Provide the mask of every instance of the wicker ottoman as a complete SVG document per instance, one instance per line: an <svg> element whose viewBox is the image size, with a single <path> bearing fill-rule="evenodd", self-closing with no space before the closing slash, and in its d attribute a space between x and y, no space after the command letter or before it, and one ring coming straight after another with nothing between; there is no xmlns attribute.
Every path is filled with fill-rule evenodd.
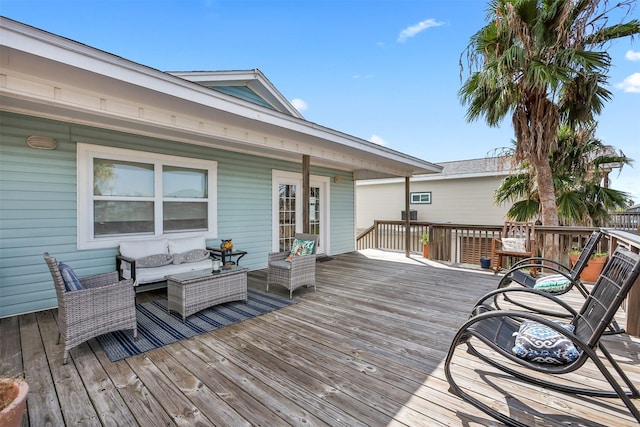
<svg viewBox="0 0 640 427"><path fill-rule="evenodd" d="M170 275L166 277L167 281L168 311L172 310L182 315L183 321L189 316L208 307L231 301L247 300L247 269L236 266L228 270L213 273L207 270Z"/></svg>

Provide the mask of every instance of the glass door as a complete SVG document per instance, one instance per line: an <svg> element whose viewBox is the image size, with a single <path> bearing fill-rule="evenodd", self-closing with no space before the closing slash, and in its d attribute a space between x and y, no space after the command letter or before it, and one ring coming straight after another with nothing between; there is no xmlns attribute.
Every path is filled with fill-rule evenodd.
<svg viewBox="0 0 640 427"><path fill-rule="evenodd" d="M290 249L296 233L301 233L304 228L302 222L302 178L300 174L280 171L274 171L273 176L274 235L272 247L274 251L286 251ZM329 177L311 177L309 208L309 230L311 234L319 235L317 253L325 253L327 246L327 240L328 220L327 216L328 208L328 187Z"/></svg>

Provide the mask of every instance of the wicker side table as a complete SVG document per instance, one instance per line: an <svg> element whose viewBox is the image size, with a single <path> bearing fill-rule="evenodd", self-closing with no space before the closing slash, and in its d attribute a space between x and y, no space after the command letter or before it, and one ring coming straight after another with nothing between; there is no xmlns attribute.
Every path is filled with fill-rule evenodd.
<svg viewBox="0 0 640 427"><path fill-rule="evenodd" d="M247 300L247 268L232 267L231 269L213 273L207 270L170 275L166 277L167 281L168 311L172 310L179 313L184 321L191 315L206 308L226 302L241 300Z"/></svg>

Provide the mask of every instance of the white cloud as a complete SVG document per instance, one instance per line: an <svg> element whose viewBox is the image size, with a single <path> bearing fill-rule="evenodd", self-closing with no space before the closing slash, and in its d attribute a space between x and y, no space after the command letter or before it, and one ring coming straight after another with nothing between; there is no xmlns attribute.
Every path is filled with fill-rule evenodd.
<svg viewBox="0 0 640 427"><path fill-rule="evenodd" d="M640 61L640 52L637 52L630 50L626 52L625 58L630 61Z"/></svg>
<svg viewBox="0 0 640 427"><path fill-rule="evenodd" d="M308 105L304 100L297 98L292 100L291 99L291 104L300 112L307 110L308 106Z"/></svg>
<svg viewBox="0 0 640 427"><path fill-rule="evenodd" d="M387 146L388 144L385 140L377 135L373 134L369 140L369 141L382 146Z"/></svg>
<svg viewBox="0 0 640 427"><path fill-rule="evenodd" d="M616 87L623 90L624 92L633 93L640 93L640 73L634 73L624 79L622 83L617 84Z"/></svg>
<svg viewBox="0 0 640 427"><path fill-rule="evenodd" d="M401 43L405 42L406 40L415 36L421 32L429 28L443 25L445 23L438 22L434 19L427 19L416 24L408 27L400 32L397 41Z"/></svg>

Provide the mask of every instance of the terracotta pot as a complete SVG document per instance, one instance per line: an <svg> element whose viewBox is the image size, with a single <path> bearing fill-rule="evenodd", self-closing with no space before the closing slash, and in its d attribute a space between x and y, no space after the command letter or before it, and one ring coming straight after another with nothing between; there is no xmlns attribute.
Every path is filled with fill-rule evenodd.
<svg viewBox="0 0 640 427"><path fill-rule="evenodd" d="M11 379L2 379L0 382L4 384L8 382L12 383L12 387L8 389L8 393L12 393L16 396L9 404L9 405L0 411L0 426L7 427L16 427L21 425L26 405L26 399L28 391L28 384L22 380L15 381Z"/></svg>
<svg viewBox="0 0 640 427"><path fill-rule="evenodd" d="M427 244L423 244L423 256L424 258L428 258L429 256L429 245Z"/></svg>
<svg viewBox="0 0 640 427"><path fill-rule="evenodd" d="M599 256L597 257L591 257L588 262L586 266L580 276L580 280L584 282L596 282L605 265L608 258L607 256ZM570 261L573 267L577 261L579 254L569 254Z"/></svg>
<svg viewBox="0 0 640 427"><path fill-rule="evenodd" d="M608 257L604 256L590 258L587 264L580 277L582 281L587 282L596 282L605 265L607 261Z"/></svg>

